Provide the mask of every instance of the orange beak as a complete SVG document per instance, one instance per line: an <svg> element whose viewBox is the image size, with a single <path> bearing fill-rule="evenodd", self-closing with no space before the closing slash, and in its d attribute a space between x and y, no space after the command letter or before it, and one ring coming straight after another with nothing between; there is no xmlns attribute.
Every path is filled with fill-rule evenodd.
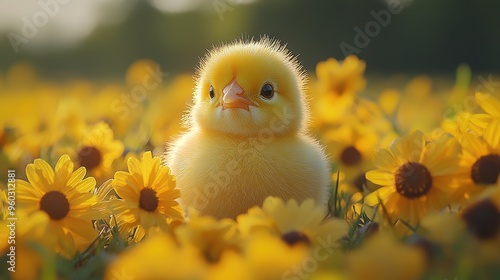
<svg viewBox="0 0 500 280"><path fill-rule="evenodd" d="M250 106L255 106L255 104L244 95L244 91L238 83L234 79L223 89L223 93L222 104L223 109L230 108L238 108L243 109L248 111Z"/></svg>

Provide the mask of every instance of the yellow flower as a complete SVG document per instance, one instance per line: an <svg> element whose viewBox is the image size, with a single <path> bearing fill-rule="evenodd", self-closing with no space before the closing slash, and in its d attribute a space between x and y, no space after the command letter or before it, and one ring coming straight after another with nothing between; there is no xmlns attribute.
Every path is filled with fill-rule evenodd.
<svg viewBox="0 0 500 280"><path fill-rule="evenodd" d="M183 220L183 211L176 199L180 198L180 191L176 189L175 180L168 167L161 165L161 161L159 157L152 157L151 152L145 152L140 161L133 157L129 158L128 163L128 172L120 171L116 172L112 184L113 188L121 199L113 200L107 202L111 211L115 214L122 231L126 232L135 229L134 240L138 241L142 239L148 230L158 228L164 231L168 230L168 224L175 220Z"/></svg>
<svg viewBox="0 0 500 280"><path fill-rule="evenodd" d="M365 127L377 134L379 146L382 147L387 147L394 138L399 136L396 132L394 126L383 111L381 103L376 103L368 99L359 97L357 100L357 105L354 112L354 118L358 120Z"/></svg>
<svg viewBox="0 0 500 280"><path fill-rule="evenodd" d="M294 199L290 200L285 204L281 199L274 197L268 197L264 202L262 208L258 207L251 208L247 213L237 217L239 228L243 235L249 235L255 232L264 231L276 236L281 237L282 241L291 245L298 243L313 244L320 242L326 242L332 245L347 233L348 225L344 220L331 219L324 221L325 215L325 211L322 207L318 207L312 199L307 199L299 205Z"/></svg>
<svg viewBox="0 0 500 280"><path fill-rule="evenodd" d="M147 239L142 242L135 245L128 250L120 254L111 264L107 266L104 279L109 280L134 279L204 279L207 268L201 256L194 246L182 247L177 246L174 240L168 235L160 234Z"/></svg>
<svg viewBox="0 0 500 280"><path fill-rule="evenodd" d="M317 94L319 95L314 95L310 98L314 98L311 105L312 109L312 117L313 127L317 130L321 130L322 126L327 125L338 124L345 120L347 116L352 116L354 113L356 97L348 94L339 96L324 94Z"/></svg>
<svg viewBox="0 0 500 280"><path fill-rule="evenodd" d="M143 120L151 130L151 144L156 148L160 148L163 153L165 140L177 135L182 130L182 117L186 110L192 103L192 90L194 87L194 81L191 75L182 74L174 78L164 90L163 94L153 95L150 105L145 113ZM164 109L168 107L168 112Z"/></svg>
<svg viewBox="0 0 500 280"><path fill-rule="evenodd" d="M126 74L126 83L131 87L138 86L142 86L149 85L151 79L153 79L152 75L156 73L159 68L159 64L153 60L147 59L141 59L132 63L129 67Z"/></svg>
<svg viewBox="0 0 500 280"><path fill-rule="evenodd" d="M463 234L465 230L465 225L459 216L455 213L446 212L442 212L434 215L430 215L426 217L422 220L420 224L417 232L428 240L437 244L447 247L452 247L462 240L459 239L463 238Z"/></svg>
<svg viewBox="0 0 500 280"><path fill-rule="evenodd" d="M239 253L229 250L224 252L217 264L211 267L207 279L211 279L215 280L222 279L262 280L285 279L308 279L307 275L311 273L309 261L307 262L310 251L306 245L302 244L298 244L294 246L288 246L288 244L281 242L279 237L274 236L264 233L256 233L248 238L244 244L244 253ZM328 249L321 248L320 254L324 261L325 255L328 255ZM310 259L316 262L318 261L311 256ZM314 265L319 265L315 262Z"/></svg>
<svg viewBox="0 0 500 280"><path fill-rule="evenodd" d="M419 232L428 240L439 246L447 263L452 263L456 265L455 271L460 271L472 279L480 278L489 279L497 279L494 275L498 275L498 264L500 261L500 254L498 250L500 246L500 188L491 188L468 201L459 213L443 213L426 217L422 222L419 228Z"/></svg>
<svg viewBox="0 0 500 280"><path fill-rule="evenodd" d="M400 243L392 236L388 234L378 234L372 238L369 238L362 247L347 254L347 269L348 279L359 280L369 279L373 280L398 279L422 279L426 268L426 260L424 251L418 247L405 245Z"/></svg>
<svg viewBox="0 0 500 280"><path fill-rule="evenodd" d="M58 91L54 92L52 87L46 85L31 89L27 92L20 90L15 90L0 97L1 109L6 118L0 122L3 124L2 129L7 128L6 132L7 140L3 145L2 150L11 162L16 163L18 168L23 168L34 159L45 153L52 148L55 143L60 140L64 133L62 129L53 125L54 121L54 112L56 111L59 98ZM16 106L11 106L11 104L16 104ZM44 103L44 107L39 105Z"/></svg>
<svg viewBox="0 0 500 280"><path fill-rule="evenodd" d="M434 94L432 87L432 82L430 78L425 76L417 76L408 82L401 94L398 90L387 90L383 92L379 98L379 101L382 111L391 118L394 125L399 132L406 133L414 129L420 129L427 133L431 132L440 122L443 116L444 106L444 101L441 96ZM426 114L421 113L422 108L426 108Z"/></svg>
<svg viewBox="0 0 500 280"><path fill-rule="evenodd" d="M451 133L459 139L465 134L483 135L487 126L493 133L495 128L489 124L496 119L500 119L500 109L496 108L500 106L500 102L491 95L478 92L475 95L475 100L480 107L488 113L484 114L474 114L469 110L475 109L474 107L470 108L470 105L463 109L459 110L456 112L451 111L451 117L447 110L445 114L446 118L442 120L441 127L447 132Z"/></svg>
<svg viewBox="0 0 500 280"><path fill-rule="evenodd" d="M363 90L366 85L366 81L363 75L367 64L353 55L349 55L344 60L339 62L335 59L331 58L325 61L319 62L316 67L316 73L322 89L327 93L336 95L351 94L357 93Z"/></svg>
<svg viewBox="0 0 500 280"><path fill-rule="evenodd" d="M113 132L105 122L100 122L94 126L84 135L84 139L79 143L75 158L79 165L85 167L91 175L93 175L99 181L106 179L112 172L111 167L114 161L122 155L124 148L123 144L119 141L114 139Z"/></svg>
<svg viewBox="0 0 500 280"><path fill-rule="evenodd" d="M320 127L325 123L330 124L337 124L348 116L353 114L357 93L365 88L366 82L363 76L365 68L365 62L360 60L356 56L350 55L340 62L332 58L318 63L316 69L317 83L311 83L309 93L312 102L311 107L313 108L312 113L313 125L316 129Z"/></svg>
<svg viewBox="0 0 500 280"><path fill-rule="evenodd" d="M47 232L45 236L49 243L55 243L55 250L64 256L70 257L87 246L97 237L98 233L92 226L92 220L102 218L102 212L98 204L97 198L92 192L95 186L95 179L90 177L83 179L86 173L85 168L81 167L74 171L74 165L68 155L63 155L58 161L54 170L48 163L41 159L37 159L26 167L27 182L23 180L17 180L17 202L20 208L29 215L35 213L42 212L46 214Z"/></svg>
<svg viewBox="0 0 500 280"><path fill-rule="evenodd" d="M496 188L491 191L484 193L481 197L467 205L460 214L460 216L465 223L467 229L474 237L477 242L471 242L471 254L477 258L477 264L482 265L488 265L493 264L495 267L500 261L500 254L498 250L500 246L500 188Z"/></svg>
<svg viewBox="0 0 500 280"><path fill-rule="evenodd" d="M500 240L500 189L496 188L484 193L475 200L470 203L461 211L460 216L465 222L468 230L479 240L498 239Z"/></svg>
<svg viewBox="0 0 500 280"><path fill-rule="evenodd" d="M441 247L446 262L455 264L460 266L459 270L472 279L480 278L491 279L495 279L494 275L498 275L497 265L500 261L500 254L498 250L500 246L500 188L491 188L468 201L466 205L461 209L460 213L440 213L436 215L432 215L425 218L420 225L419 232L428 240ZM475 273L480 272L480 276ZM490 274L490 278L485 276Z"/></svg>
<svg viewBox="0 0 500 280"><path fill-rule="evenodd" d="M391 219L400 219L415 226L429 211L439 210L450 202L449 194L456 188L458 183L456 177L459 162L460 146L456 139L446 135L434 141L426 143L422 132L416 130L405 137L396 139L390 146L388 150L384 149L378 150L375 155L375 161L379 169L367 172L365 177L373 183L383 187L365 197L365 203L372 206L378 204L380 199L385 207L379 207L380 211L385 209Z"/></svg>
<svg viewBox="0 0 500 280"><path fill-rule="evenodd" d="M500 101L491 94L479 92L475 93L475 99L479 106L484 110L486 114L476 114L471 117L471 121L476 123L481 128L475 132L478 132L481 136L484 131L485 134L487 130L490 130L490 133L495 133L495 128L498 129L497 125L492 125L494 119L498 123L500 119Z"/></svg>
<svg viewBox="0 0 500 280"><path fill-rule="evenodd" d="M379 94L378 99L378 103L380 104L380 108L384 114L385 113L388 116L393 117L401 101L401 93L398 91L394 89L387 89L385 90Z"/></svg>
<svg viewBox="0 0 500 280"><path fill-rule="evenodd" d="M175 235L181 246L189 246L189 244L196 246L205 258L207 262L212 263L218 262L222 253L228 250L239 251L237 229L235 222L231 219L216 220L215 218L208 216L200 216L191 209L189 210L189 223L179 225L175 229Z"/></svg>
<svg viewBox="0 0 500 280"><path fill-rule="evenodd" d="M471 118L473 114L467 111L460 111L451 117L443 119L441 123L441 128L455 136L457 139L461 139L464 134L470 133L474 133L481 130L481 124L474 123ZM479 118L475 117L476 121Z"/></svg>
<svg viewBox="0 0 500 280"><path fill-rule="evenodd" d="M93 94L87 94L81 102L80 107L87 108L92 108L92 110L84 110L84 116L88 123L96 124L101 121L107 123L112 130L115 138L122 138L128 133L135 130L131 129L135 124L143 115L145 111L144 103L149 99L147 93L144 88L136 89L128 89L123 85L116 83L109 83L101 88L95 89Z"/></svg>
<svg viewBox="0 0 500 280"><path fill-rule="evenodd" d="M372 152L379 142L375 131L361 124L353 123L348 124L345 124L336 129L332 129L326 132L323 137L323 141L327 147L327 150L333 157L334 162L338 163L341 170L358 168L366 161L372 161L373 157Z"/></svg>
<svg viewBox="0 0 500 280"><path fill-rule="evenodd" d="M331 159L336 165L334 169L340 171L339 193L346 193L353 194L357 192L363 192L363 189L366 184L365 176L365 172L374 168L373 156L373 152L379 141L376 133L373 129L358 123L347 123L336 129L331 129L323 135L323 143L327 146L327 151L330 155ZM335 186L337 175L336 172L331 175Z"/></svg>
<svg viewBox="0 0 500 280"><path fill-rule="evenodd" d="M461 143L463 150L463 155L461 161L462 172L461 173L461 187L457 191L457 197L468 199L472 196L484 190L488 186L496 185L500 180L500 130L496 130L495 135L486 134L481 137L470 134L464 134Z"/></svg>

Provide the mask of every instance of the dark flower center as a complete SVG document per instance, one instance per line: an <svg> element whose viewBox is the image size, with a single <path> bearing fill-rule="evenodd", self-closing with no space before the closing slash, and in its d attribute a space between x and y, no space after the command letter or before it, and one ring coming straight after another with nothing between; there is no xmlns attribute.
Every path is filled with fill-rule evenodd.
<svg viewBox="0 0 500 280"><path fill-rule="evenodd" d="M40 202L40 209L44 211L48 214L51 219L56 220L60 220L64 218L69 213L70 207L69 203L65 195L58 191L51 191L46 193L41 199Z"/></svg>
<svg viewBox="0 0 500 280"><path fill-rule="evenodd" d="M300 242L307 243L305 244L310 244L310 241L308 237L304 234L300 232L296 231L292 231L284 234L281 236L282 240L286 242L287 244L292 245L296 244Z"/></svg>
<svg viewBox="0 0 500 280"><path fill-rule="evenodd" d="M156 191L151 188L145 188L141 190L140 194L139 203L139 207L144 210L149 212L153 212L157 209L159 202L157 195L156 196Z"/></svg>
<svg viewBox="0 0 500 280"><path fill-rule="evenodd" d="M426 194L431 189L432 185L432 178L430 173L427 168L423 165L419 163L415 162L407 162L399 167L395 175L395 184L397 192L402 195L406 197L411 199L420 197Z"/></svg>
<svg viewBox="0 0 500 280"><path fill-rule="evenodd" d="M339 96L343 95L345 93L347 86L347 82L345 81L340 81L338 84L334 85L329 85L329 90L333 92Z"/></svg>
<svg viewBox="0 0 500 280"><path fill-rule="evenodd" d="M92 146L86 146L82 148L81 148L78 153L78 159L80 166L84 166L87 170L91 170L99 165L102 159L102 156L100 151L96 148Z"/></svg>
<svg viewBox="0 0 500 280"><path fill-rule="evenodd" d="M495 237L500 231L500 211L493 201L490 199L485 199L465 209L463 213L462 212L462 217L465 221L469 230L479 239L487 239Z"/></svg>
<svg viewBox="0 0 500 280"><path fill-rule="evenodd" d="M477 184L483 184L488 185L496 183L500 174L500 155L496 154L491 154L480 157L473 165L471 171L471 177L473 181Z"/></svg>
<svg viewBox="0 0 500 280"><path fill-rule="evenodd" d="M362 159L362 156L358 149L353 146L349 146L344 149L341 154L340 157L341 162L345 165L350 166L356 165L360 163Z"/></svg>

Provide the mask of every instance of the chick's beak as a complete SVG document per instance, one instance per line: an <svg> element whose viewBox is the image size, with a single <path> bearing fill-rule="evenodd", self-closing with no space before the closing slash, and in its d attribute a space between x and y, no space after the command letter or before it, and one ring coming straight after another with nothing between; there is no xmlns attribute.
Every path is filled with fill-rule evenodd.
<svg viewBox="0 0 500 280"><path fill-rule="evenodd" d="M255 106L255 104L245 96L244 91L238 83L234 79L223 89L223 93L222 104L223 109L232 108L239 108L244 109L248 111L250 106Z"/></svg>

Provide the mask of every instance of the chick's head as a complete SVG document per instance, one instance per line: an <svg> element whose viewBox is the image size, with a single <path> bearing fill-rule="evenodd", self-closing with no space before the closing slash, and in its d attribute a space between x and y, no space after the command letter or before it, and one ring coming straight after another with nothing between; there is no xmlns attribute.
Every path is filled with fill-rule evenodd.
<svg viewBox="0 0 500 280"><path fill-rule="evenodd" d="M239 42L214 49L203 59L200 67L195 91L194 104L191 113L191 121L201 129L241 136L256 136L262 134L283 135L291 133L296 133L304 129L307 116L307 109L303 92L306 77L297 60L283 47L277 42L264 38L259 41Z"/></svg>

